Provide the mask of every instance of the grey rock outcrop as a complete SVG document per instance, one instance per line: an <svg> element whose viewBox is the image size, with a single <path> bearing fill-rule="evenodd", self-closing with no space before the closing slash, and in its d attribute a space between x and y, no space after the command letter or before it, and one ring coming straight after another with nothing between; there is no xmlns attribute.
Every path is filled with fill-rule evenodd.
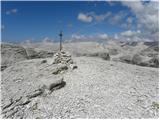
<svg viewBox="0 0 160 120"><path fill-rule="evenodd" d="M82 57L78 57L73 60L78 64L78 69L74 71L69 71L61 77L61 74L53 75L52 72L55 67L58 67L58 64L54 64L48 65L48 63L42 63L43 59L35 59L19 62L12 66L7 68L3 73L2 80L2 102L3 106L2 115L4 115L4 118L19 118L23 119L28 118L32 119L34 118L39 119L64 118L101 118L105 119L110 118L138 118L158 118L159 105L158 100L159 99L158 94L159 83L158 78L158 68L148 68L119 62L109 61L94 57ZM61 88L64 84L63 82L67 82L66 83L65 87Z"/></svg>
<svg viewBox="0 0 160 120"><path fill-rule="evenodd" d="M3 71L2 80L2 110L2 114L4 118L17 118L19 116L23 118L25 113L23 110L28 109L27 106L36 109L38 109L32 106L34 100L45 97L49 95L54 91L63 87L67 84L66 83L62 74L66 72L67 72L68 69L72 69L71 70L75 69L75 65L77 69L77 67L75 63L73 64L73 60L69 54L70 53L63 52L59 52L53 56L54 59L50 58L42 59L38 59L26 60L18 62L7 68ZM52 59L52 65L47 62L51 61ZM73 67L70 67L70 65L73 65ZM8 78L8 74L9 72L9 76ZM38 104L40 103L35 103Z"/></svg>
<svg viewBox="0 0 160 120"><path fill-rule="evenodd" d="M10 67L6 68L2 75L2 113L4 118L14 118L18 113L24 109L25 109L26 104L27 105L35 99L41 97L45 96L52 92L65 86L65 81L63 80L63 76L56 76L52 74L52 69L54 69L58 66L57 64L48 66L48 65L49 64L40 62L44 60L45 59L33 59L35 60L30 60L18 62L13 65ZM9 74L10 77L8 77L8 72ZM23 114L20 115L23 116Z"/></svg>
<svg viewBox="0 0 160 120"><path fill-rule="evenodd" d="M28 57L26 51L23 47L19 45L9 44L4 43L2 44L1 45L1 57L2 57L1 61L2 59L1 64L1 70L3 70L9 66L17 62L22 61L28 59Z"/></svg>
<svg viewBox="0 0 160 120"><path fill-rule="evenodd" d="M55 52L51 52L42 50L36 50L33 48L25 47L25 48L20 45L18 45L7 43L2 43L1 46L1 54L2 58L1 65L1 71L2 71L13 64L15 64L17 62L29 59L45 58L48 58L53 56Z"/></svg>
<svg viewBox="0 0 160 120"><path fill-rule="evenodd" d="M137 54L133 55L125 55L120 57L115 60L115 61L119 61L120 60L122 62L126 63L133 64L141 66L152 67L159 67L159 61L158 57L154 56L156 57L152 57L144 56L140 54Z"/></svg>
<svg viewBox="0 0 160 120"><path fill-rule="evenodd" d="M59 89L65 86L65 82L63 81L63 77L58 76L57 78L54 78L54 83L53 81L53 77L52 76L48 76L46 80L45 77L43 80L42 78L43 87L41 88L46 89L49 91L52 91L58 89Z"/></svg>
<svg viewBox="0 0 160 120"><path fill-rule="evenodd" d="M33 48L26 48L26 51L29 59L34 59L41 58L45 58L52 57L54 54L54 52L52 52L41 50L36 50Z"/></svg>

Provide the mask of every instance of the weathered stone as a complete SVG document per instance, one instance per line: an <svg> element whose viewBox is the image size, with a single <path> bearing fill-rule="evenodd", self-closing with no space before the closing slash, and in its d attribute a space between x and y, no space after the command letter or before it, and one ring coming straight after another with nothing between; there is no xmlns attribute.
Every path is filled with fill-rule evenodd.
<svg viewBox="0 0 160 120"><path fill-rule="evenodd" d="M39 89L40 90L36 90L32 92L28 95L26 96L29 98L33 98L38 96L42 94L43 92L43 91Z"/></svg>
<svg viewBox="0 0 160 120"><path fill-rule="evenodd" d="M64 81L63 82L63 77L58 77L60 76L56 77L52 76L51 77L44 79L42 79L43 84L43 88L45 88L51 91L52 90L55 88L55 89L61 87L59 86L63 86L62 85Z"/></svg>
<svg viewBox="0 0 160 120"><path fill-rule="evenodd" d="M17 62L22 61L28 59L28 57L26 51L22 46L13 44L1 44L1 57L2 55L1 64L1 70L3 70L9 66Z"/></svg>
<svg viewBox="0 0 160 120"><path fill-rule="evenodd" d="M4 103L5 102L3 107L2 105L2 108L3 110L11 106L14 102L11 98L10 100L5 100ZM1 103L3 104L3 102Z"/></svg>
<svg viewBox="0 0 160 120"><path fill-rule="evenodd" d="M140 64L142 61L142 59L140 55L137 54L133 56L132 61L133 64Z"/></svg>

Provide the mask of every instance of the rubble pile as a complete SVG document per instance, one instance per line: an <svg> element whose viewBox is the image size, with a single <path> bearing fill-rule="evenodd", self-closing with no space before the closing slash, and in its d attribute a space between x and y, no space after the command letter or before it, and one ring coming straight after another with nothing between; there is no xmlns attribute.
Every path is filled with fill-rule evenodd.
<svg viewBox="0 0 160 120"><path fill-rule="evenodd" d="M74 63L72 58L70 54L69 53L64 51L59 51L61 52L57 52L53 57L53 58L48 61L48 64L58 64L57 70L56 68L54 72L53 70L53 74L57 74L64 70L68 70L68 69L72 70L78 68L76 64Z"/></svg>

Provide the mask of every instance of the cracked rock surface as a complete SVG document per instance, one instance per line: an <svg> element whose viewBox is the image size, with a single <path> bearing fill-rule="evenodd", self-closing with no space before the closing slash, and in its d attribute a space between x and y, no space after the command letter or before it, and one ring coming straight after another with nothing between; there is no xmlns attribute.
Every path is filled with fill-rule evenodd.
<svg viewBox="0 0 160 120"><path fill-rule="evenodd" d="M2 75L2 111L3 117L8 118L23 118L25 117L24 113L26 113L22 110L29 109L25 107L29 105L35 100L33 99L37 99L40 97L45 97L50 94L55 90L59 89L65 86L67 84L64 80L63 75L64 71L68 70L70 63L67 58L68 57L70 61L72 60L71 56L66 56L68 55L64 52L63 51L63 56L59 56L50 59L59 59L59 57L61 57L60 62L58 63L50 64L48 63L49 59L37 59L29 60L18 62L4 70L3 74ZM65 59L64 61L64 57L65 55ZM53 74L53 72L55 73L57 74ZM21 112L21 113L18 112L22 111Z"/></svg>
<svg viewBox="0 0 160 120"><path fill-rule="evenodd" d="M73 59L78 67L78 69L73 70L68 67L73 65L71 64L66 64L67 62L53 64L52 59L54 62L53 58L47 58L45 62L41 62L45 59L28 60L19 62L5 69L2 73L2 114L4 118L49 118L158 118L159 105L158 100L158 92L159 88L158 83L158 68L154 68L144 67L112 61L107 61L99 58L89 57L74 57ZM62 71L55 74L52 73L61 66L65 66L69 69L61 69Z"/></svg>

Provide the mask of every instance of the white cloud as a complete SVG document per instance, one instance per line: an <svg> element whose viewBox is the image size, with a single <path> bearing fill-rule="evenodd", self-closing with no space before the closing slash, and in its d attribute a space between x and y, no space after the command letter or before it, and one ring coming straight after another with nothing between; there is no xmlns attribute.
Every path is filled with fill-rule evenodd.
<svg viewBox="0 0 160 120"><path fill-rule="evenodd" d="M128 17L126 21L127 21L127 23L131 24L133 22L133 18L132 17Z"/></svg>
<svg viewBox="0 0 160 120"><path fill-rule="evenodd" d="M135 15L137 19L137 29L141 29L142 32L143 30L143 36L149 38L149 39L158 40L159 28L158 22L159 22L158 12L159 10L158 2L154 1L150 1L149 3L145 3L140 1L133 1L131 2L127 1L123 1L122 3L123 5L128 7Z"/></svg>
<svg viewBox="0 0 160 120"><path fill-rule="evenodd" d="M52 42L53 40L48 37L44 37L42 41L42 42L47 43L48 42Z"/></svg>
<svg viewBox="0 0 160 120"><path fill-rule="evenodd" d="M108 35L104 33L105 34L99 34L98 37L100 39L107 39L108 37Z"/></svg>
<svg viewBox="0 0 160 120"><path fill-rule="evenodd" d="M31 44L35 39L34 38L30 38L30 39L23 40L22 43L23 43ZM23 41L24 41L25 42L23 42Z"/></svg>
<svg viewBox="0 0 160 120"><path fill-rule="evenodd" d="M50 38L46 37L43 39L43 42L47 42L49 39Z"/></svg>
<svg viewBox="0 0 160 120"><path fill-rule="evenodd" d="M115 5L115 1L107 0L109 1L105 1L111 6L114 6Z"/></svg>
<svg viewBox="0 0 160 120"><path fill-rule="evenodd" d="M103 21L111 15L111 12L106 12L108 13L98 15L94 13L92 13L92 15L96 21Z"/></svg>
<svg viewBox="0 0 160 120"><path fill-rule="evenodd" d="M135 31L127 30L129 31L125 31L120 34L123 36L130 37L136 35L138 33Z"/></svg>
<svg viewBox="0 0 160 120"><path fill-rule="evenodd" d="M102 40L106 40L110 37L105 33L96 33L98 34L89 35L75 34L72 35L71 38L72 41L76 40L85 41L93 41L97 40L95 41Z"/></svg>
<svg viewBox="0 0 160 120"><path fill-rule="evenodd" d="M93 19L92 16L82 13L79 13L78 17L78 21L79 19L80 21L89 23L92 22Z"/></svg>
<svg viewBox="0 0 160 120"><path fill-rule="evenodd" d="M18 11L18 9L14 8L15 9L11 9L7 11L6 12L7 15L14 14L16 14Z"/></svg>
<svg viewBox="0 0 160 120"><path fill-rule="evenodd" d="M71 39L76 39L77 40L83 39L87 38L83 35L81 35L73 34L71 37Z"/></svg>
<svg viewBox="0 0 160 120"><path fill-rule="evenodd" d="M114 14L112 13L110 17L109 18L108 22L113 25L119 25L124 24L124 19L128 14L128 12L124 11L119 11L118 13Z"/></svg>
<svg viewBox="0 0 160 120"><path fill-rule="evenodd" d="M112 13L111 12L107 12L103 14L97 14L94 12L90 12L86 13L85 14L83 13L79 13L78 18L80 20L84 22L92 22L93 20L98 21L98 22L103 21L110 17Z"/></svg>
<svg viewBox="0 0 160 120"><path fill-rule="evenodd" d="M143 11L144 7L141 2L142 1L122 1L122 3L125 7L126 6L130 8L135 12Z"/></svg>
<svg viewBox="0 0 160 120"><path fill-rule="evenodd" d="M122 41L144 41L147 39L145 38L140 34L142 34L140 30L132 31L133 30L128 30L123 32L122 32L118 34L116 34L114 35L114 39Z"/></svg>
<svg viewBox="0 0 160 120"><path fill-rule="evenodd" d="M118 35L116 33L114 36L114 39L119 39Z"/></svg>

